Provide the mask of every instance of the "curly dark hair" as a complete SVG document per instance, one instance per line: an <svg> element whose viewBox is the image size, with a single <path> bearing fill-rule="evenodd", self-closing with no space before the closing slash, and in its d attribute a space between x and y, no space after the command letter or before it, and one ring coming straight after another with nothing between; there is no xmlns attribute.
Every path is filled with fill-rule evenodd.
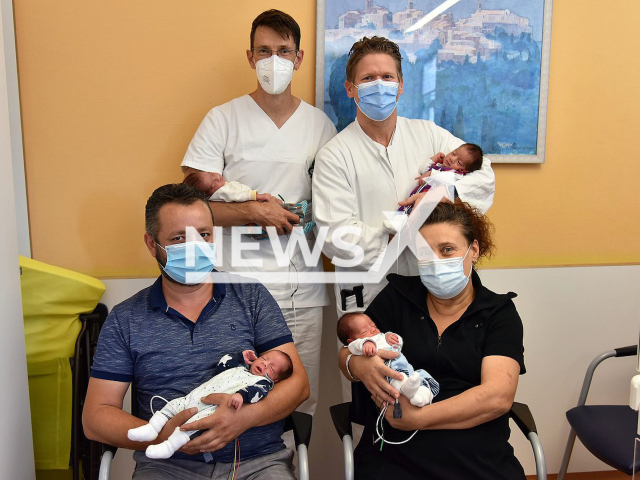
<svg viewBox="0 0 640 480"><path fill-rule="evenodd" d="M492 240L492 235L494 231L494 227L490 220L476 208L462 201L458 198L453 203L449 202L442 202L437 205L422 226L444 223L448 223L459 227L463 235L470 245L474 240L478 240L479 250L479 258L489 258L495 253L495 246Z"/></svg>
<svg viewBox="0 0 640 480"><path fill-rule="evenodd" d="M364 37L353 44L349 53L349 57L346 68L347 81L354 82L355 69L360 60L368 54L381 53L390 55L395 61L399 79L402 80L401 54L398 45L390 40L383 37L374 36L370 38Z"/></svg>

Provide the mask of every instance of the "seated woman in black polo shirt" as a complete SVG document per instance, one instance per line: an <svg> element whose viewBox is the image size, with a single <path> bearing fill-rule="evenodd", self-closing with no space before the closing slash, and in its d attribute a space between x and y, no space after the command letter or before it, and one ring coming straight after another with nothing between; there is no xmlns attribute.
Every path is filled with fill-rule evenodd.
<svg viewBox="0 0 640 480"><path fill-rule="evenodd" d="M433 404L420 408L413 406L390 385L385 376L396 377L397 373L385 366L380 357L350 356L346 348L340 352L340 367L350 381L362 381L372 394L374 402L367 402L365 430L355 453L355 479L426 478L433 480L518 480L526 477L508 442L509 436L508 413L513 402L519 375L525 372L523 353L523 326L512 299L515 293L497 294L484 287L473 267L477 260L492 254L491 225L487 219L467 204L456 199L455 203L439 203L419 232L426 242L418 241L419 277L406 277L393 274L388 276L389 283L372 302L366 312L381 331L395 331L405 339L403 351L416 367L429 371L440 384L440 392ZM393 403L397 397L400 403L403 418L393 419L393 408L387 409L383 444L375 443L376 404ZM415 429L420 431L409 441L398 446L388 443L405 441Z"/></svg>

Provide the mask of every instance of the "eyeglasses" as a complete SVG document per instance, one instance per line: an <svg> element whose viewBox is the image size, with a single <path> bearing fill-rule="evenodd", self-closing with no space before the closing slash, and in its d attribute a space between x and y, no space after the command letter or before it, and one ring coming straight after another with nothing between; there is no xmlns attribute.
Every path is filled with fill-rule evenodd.
<svg viewBox="0 0 640 480"><path fill-rule="evenodd" d="M281 58L285 58L290 59L298 53L298 50L293 49L283 48L277 50L273 50L266 48L254 48L250 50L252 50L258 59L263 59L268 58L275 54Z"/></svg>

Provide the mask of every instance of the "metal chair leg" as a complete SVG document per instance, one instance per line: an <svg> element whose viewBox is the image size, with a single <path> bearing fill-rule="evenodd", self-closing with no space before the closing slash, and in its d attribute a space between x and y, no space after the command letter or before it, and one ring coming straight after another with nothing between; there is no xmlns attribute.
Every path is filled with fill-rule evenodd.
<svg viewBox="0 0 640 480"><path fill-rule="evenodd" d="M109 480L110 475L111 465L114 456L112 451L107 450L103 454L102 459L100 464L99 475L98 480Z"/></svg>
<svg viewBox="0 0 640 480"><path fill-rule="evenodd" d="M298 462L299 472L299 480L309 480L309 471L308 452L306 444L298 444L297 447Z"/></svg>
<svg viewBox="0 0 640 480"><path fill-rule="evenodd" d="M543 448L538 435L534 432L530 432L528 436L533 448L535 461L536 464L537 480L547 480L546 462Z"/></svg>
<svg viewBox="0 0 640 480"><path fill-rule="evenodd" d="M564 480L565 476L567 472L569 463L576 437L576 435L573 429L570 429L569 435L563 456L560 468L558 475L557 480Z"/></svg>
<svg viewBox="0 0 640 480"><path fill-rule="evenodd" d="M343 438L343 445L345 468L345 480L354 480L354 465L353 444L351 436L345 435Z"/></svg>

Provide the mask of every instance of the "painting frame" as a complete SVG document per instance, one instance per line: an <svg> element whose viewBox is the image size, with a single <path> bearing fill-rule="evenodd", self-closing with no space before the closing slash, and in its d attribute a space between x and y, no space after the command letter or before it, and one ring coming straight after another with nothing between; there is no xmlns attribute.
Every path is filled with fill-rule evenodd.
<svg viewBox="0 0 640 480"><path fill-rule="evenodd" d="M544 164L545 160L549 80L549 74L551 39L552 8L553 0L537 0L543 3L542 38L540 50L540 67L536 150L535 154L487 154L488 158L494 163ZM337 2L341 0L317 0L317 9L316 52L316 79L315 102L316 107L325 110L325 64L326 18L326 3L331 2Z"/></svg>

